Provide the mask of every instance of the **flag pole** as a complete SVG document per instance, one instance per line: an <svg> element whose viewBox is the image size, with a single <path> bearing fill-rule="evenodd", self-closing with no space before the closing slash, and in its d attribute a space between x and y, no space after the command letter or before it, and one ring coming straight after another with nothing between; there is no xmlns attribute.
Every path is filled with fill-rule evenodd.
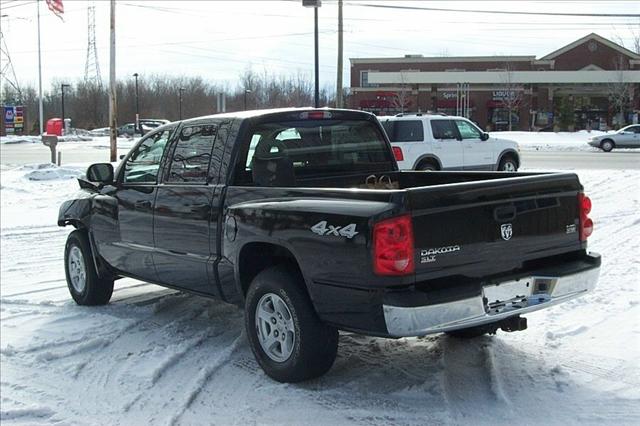
<svg viewBox="0 0 640 426"><path fill-rule="evenodd" d="M39 89L38 101L39 103L39 135L43 135L43 109L42 86L42 78L41 55L40 28L40 0L37 0L37 16L38 54L38 67Z"/></svg>

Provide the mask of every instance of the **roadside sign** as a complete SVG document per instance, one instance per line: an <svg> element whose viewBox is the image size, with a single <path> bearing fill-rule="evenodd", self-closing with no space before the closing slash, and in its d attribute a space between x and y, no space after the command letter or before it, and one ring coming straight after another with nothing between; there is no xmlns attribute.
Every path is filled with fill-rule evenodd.
<svg viewBox="0 0 640 426"><path fill-rule="evenodd" d="M7 134L22 133L24 126L24 106L3 106L3 113L4 127Z"/></svg>

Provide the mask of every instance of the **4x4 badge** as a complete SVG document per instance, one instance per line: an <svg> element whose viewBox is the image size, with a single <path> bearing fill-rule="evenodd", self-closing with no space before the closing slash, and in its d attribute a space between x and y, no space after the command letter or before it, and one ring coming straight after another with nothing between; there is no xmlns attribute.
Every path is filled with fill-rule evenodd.
<svg viewBox="0 0 640 426"><path fill-rule="evenodd" d="M506 241L510 239L513 235L512 224L508 223L510 224L502 224L501 227L501 233L502 239Z"/></svg>

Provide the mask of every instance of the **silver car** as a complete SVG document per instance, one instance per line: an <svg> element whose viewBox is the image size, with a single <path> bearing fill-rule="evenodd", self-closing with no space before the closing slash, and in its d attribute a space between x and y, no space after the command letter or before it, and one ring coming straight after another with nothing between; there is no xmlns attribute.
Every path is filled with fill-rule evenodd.
<svg viewBox="0 0 640 426"><path fill-rule="evenodd" d="M594 147L597 147L606 152L610 152L614 148L640 148L640 125L631 125L621 129L614 133L610 133L598 136L592 137L589 139L588 144Z"/></svg>

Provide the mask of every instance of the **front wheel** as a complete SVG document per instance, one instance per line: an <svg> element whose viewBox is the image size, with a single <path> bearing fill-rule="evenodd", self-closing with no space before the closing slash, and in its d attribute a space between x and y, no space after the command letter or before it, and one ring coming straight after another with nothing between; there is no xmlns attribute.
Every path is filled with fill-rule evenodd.
<svg viewBox="0 0 640 426"><path fill-rule="evenodd" d="M614 143L610 140L603 140L601 144L601 149L605 152L611 152L614 147Z"/></svg>
<svg viewBox="0 0 640 426"><path fill-rule="evenodd" d="M499 164L499 169L500 171L511 172L516 172L518 168L518 165L516 160L511 156L506 156L501 159L501 160Z"/></svg>
<svg viewBox="0 0 640 426"><path fill-rule="evenodd" d="M113 291L114 282L113 277L99 277L96 271L88 238L85 232L79 230L75 230L69 234L65 247L65 271L66 279L69 291L75 302L80 305L103 305L109 302Z"/></svg>
<svg viewBox="0 0 640 426"><path fill-rule="evenodd" d="M268 376L280 382L297 382L318 377L326 373L332 366L336 358L338 343L338 330L320 321L304 288L304 282L295 272L284 266L276 266L260 272L254 279L248 291L245 304L245 325L250 345L257 361Z"/></svg>

